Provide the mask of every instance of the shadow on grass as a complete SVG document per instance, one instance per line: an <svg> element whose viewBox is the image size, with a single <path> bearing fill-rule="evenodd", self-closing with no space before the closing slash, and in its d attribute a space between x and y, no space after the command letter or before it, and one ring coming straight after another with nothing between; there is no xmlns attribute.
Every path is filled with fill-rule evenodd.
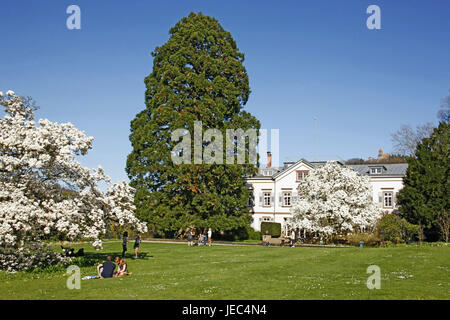
<svg viewBox="0 0 450 320"><path fill-rule="evenodd" d="M106 261L107 256L111 256L112 260L116 257L121 257L121 255L116 252L86 252L83 257L76 257L72 258L72 260L70 264L79 266L80 267L90 267L95 266ZM145 252L140 252L137 260L153 258L153 256L149 255ZM135 258L134 254L125 254L125 260L134 260Z"/></svg>

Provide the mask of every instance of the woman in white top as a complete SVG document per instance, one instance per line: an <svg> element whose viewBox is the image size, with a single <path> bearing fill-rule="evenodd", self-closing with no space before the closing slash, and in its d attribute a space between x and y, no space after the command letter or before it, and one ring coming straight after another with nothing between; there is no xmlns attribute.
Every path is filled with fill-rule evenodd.
<svg viewBox="0 0 450 320"><path fill-rule="evenodd" d="M208 245L211 246L212 242L212 231L210 227L208 230Z"/></svg>
<svg viewBox="0 0 450 320"><path fill-rule="evenodd" d="M295 239L295 232L293 229L291 232L291 247L294 247Z"/></svg>

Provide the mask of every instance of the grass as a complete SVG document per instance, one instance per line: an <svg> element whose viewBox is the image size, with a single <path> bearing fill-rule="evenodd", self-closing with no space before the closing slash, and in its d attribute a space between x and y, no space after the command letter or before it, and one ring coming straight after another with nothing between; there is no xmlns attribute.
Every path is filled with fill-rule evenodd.
<svg viewBox="0 0 450 320"><path fill-rule="evenodd" d="M0 272L0 299L204 299L248 299L252 300L273 299L450 299L450 247L438 247L354 248L305 248L246 246L189 247L185 244L142 243L141 248L144 259L133 259L133 250L130 244L127 259L132 275L124 278L81 280L81 290L69 290L66 286L67 276L64 271L8 274ZM96 273L94 264L109 255L115 256L121 253L121 242L106 242L102 251L95 251L88 245L83 246L87 254L86 259L94 265L81 267L81 276L92 275ZM366 271L369 265L378 265L381 269L381 289L369 290L365 284L369 275Z"/></svg>

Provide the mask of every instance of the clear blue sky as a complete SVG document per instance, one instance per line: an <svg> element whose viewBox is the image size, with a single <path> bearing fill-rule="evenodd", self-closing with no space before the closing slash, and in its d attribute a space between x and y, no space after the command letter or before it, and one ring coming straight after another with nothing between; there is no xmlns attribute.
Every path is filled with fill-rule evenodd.
<svg viewBox="0 0 450 320"><path fill-rule="evenodd" d="M144 106L144 78L152 69L151 50L167 41L169 29L180 19L193 11L216 17L225 29L229 31L246 57L245 66L249 74L252 93L245 108L260 120L263 128L280 128L280 161L295 160L301 157L312 160L314 156L314 117L318 117L317 158L325 160L375 156L381 146L385 152L391 151L390 134L404 124L414 125L437 121L436 115L441 99L447 95L450 88L450 1L439 0L425 1L412 0L404 1L237 1L233 0L146 1L62 0L46 1L0 0L0 91L11 89L20 94L33 97L41 107L36 116L59 122L71 122L95 138L93 150L81 162L88 167L103 166L114 181L127 179L124 169L127 155L132 150L128 139L130 122ZM66 9L72 3L81 7L82 30L67 30L66 25ZM381 7L381 30L368 30L366 26L366 7L375 3Z"/></svg>

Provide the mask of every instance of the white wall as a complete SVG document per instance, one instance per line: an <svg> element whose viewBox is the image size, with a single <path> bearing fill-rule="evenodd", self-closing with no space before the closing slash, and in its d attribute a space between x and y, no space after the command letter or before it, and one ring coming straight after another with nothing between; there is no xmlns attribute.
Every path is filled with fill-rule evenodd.
<svg viewBox="0 0 450 320"><path fill-rule="evenodd" d="M285 222L284 218L291 217L290 208L282 205L283 198L280 202L280 197L283 191L290 191L292 195L291 202L291 206L297 195L297 190L298 184L296 174L297 170L311 170L312 168L303 163L294 164L274 181L269 177L263 180L257 179L248 179L247 182L253 186L254 207L253 208L253 221L251 226L256 230L260 232L260 226L264 218L270 218L272 222L282 223L283 227ZM265 189L271 190L272 196L271 206L267 207L263 206L263 193Z"/></svg>
<svg viewBox="0 0 450 320"><path fill-rule="evenodd" d="M274 182L270 176L266 179L248 179L247 182L252 185L253 189L254 204L252 216L253 220L251 225L256 231L260 231L261 222L266 218L270 218L270 221L282 223L282 229L285 224L285 218L291 218L290 207L283 207L280 199L283 189L291 189L293 198L292 203L297 195L298 182L296 182L296 174L297 170L311 170L312 168L302 162L293 165L275 180ZM391 212L397 207L396 196L403 187L403 177L384 177L370 176L370 181L373 191L373 201L381 207L383 206L378 200L382 194L383 190L388 191L392 191L394 195L394 207L390 209L384 208L382 209ZM261 206L263 199L259 201L264 189L271 189L272 197L271 206L267 207Z"/></svg>
<svg viewBox="0 0 450 320"><path fill-rule="evenodd" d="M384 210L391 212L397 207L397 201L396 196L403 187L403 177L378 177L370 176L370 182L372 186L373 196L373 201L377 204ZM391 209L387 208L383 208L382 203L379 201L383 191L392 191L394 195L394 208Z"/></svg>

